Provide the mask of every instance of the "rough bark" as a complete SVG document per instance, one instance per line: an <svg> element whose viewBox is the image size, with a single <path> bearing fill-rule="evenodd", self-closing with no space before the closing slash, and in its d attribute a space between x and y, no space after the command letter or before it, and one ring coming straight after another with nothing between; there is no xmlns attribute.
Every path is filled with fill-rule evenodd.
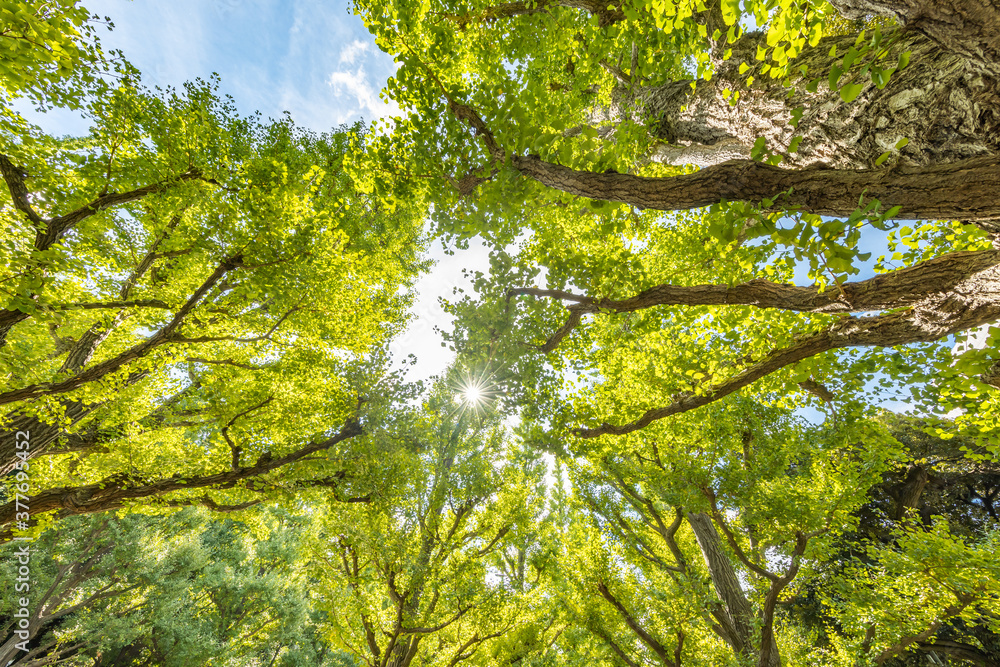
<svg viewBox="0 0 1000 667"><path fill-rule="evenodd" d="M7 475L21 460L17 455L15 435L18 431L29 433L30 448L27 453L27 460L31 460L45 454L59 438L66 434L66 430L78 423L92 412L98 405L86 405L77 401L68 401L63 404L62 418L53 423L44 421L33 415L17 415L2 430L2 437L0 437L0 476Z"/></svg>
<svg viewBox="0 0 1000 667"><path fill-rule="evenodd" d="M843 0L843 4L926 6L910 25L925 24L929 15L963 19L950 24L955 34L930 31L931 36L904 32L890 47L884 65L889 68L900 51L911 51L910 65L895 73L881 91L857 63L841 78L863 84L862 91L851 104L842 103L838 89L825 82L828 73L855 41L855 35L825 38L817 47L806 48L791 65L790 89L758 70L764 65L754 59L763 35L751 32L736 43L733 57L722 63L712 81L678 81L651 88L639 88L628 81L618 92L619 103L592 116L595 123L631 118L649 124L652 134L664 142L651 158L721 168L717 171L676 179L640 179L624 174L589 174L546 163L534 156L512 156L511 161L520 172L548 186L579 195L662 210L677 210L707 205L723 200L755 201L771 199L793 187L797 192L783 202L821 215L844 216L854 210L862 193L890 205L903 205L902 216L917 219L988 219L1000 217L990 194L997 187L996 158L1000 157L1000 79L996 71L970 65L971 54L956 48L940 48L943 42L960 40L962 30L991 31L985 40L996 40L995 0L950 0L940 4L925 0L901 0L897 3L862 0ZM762 137L793 166L825 165L841 171L775 171L729 161L745 159L757 137ZM478 113L449 99L452 113L470 124L485 141L496 162L506 157ZM888 151L896 168L874 170L875 162ZM738 104L731 106L721 93L726 89L742 93ZM805 85L814 78L822 81L814 94ZM802 136L797 152L788 152L791 140ZM803 111L795 128L790 125L794 109ZM910 142L897 153L895 144L904 137ZM742 75L737 68L745 60L752 68ZM749 89L744 82L751 73L756 79ZM483 178L459 189L466 193ZM829 55L832 46L839 46L837 55ZM985 176L982 189L975 186Z"/></svg>
<svg viewBox="0 0 1000 667"><path fill-rule="evenodd" d="M884 152L892 152L892 163L915 165L951 162L1000 153L1000 78L971 70L962 56L940 49L936 43L918 34L907 34L889 52L882 66L893 67L900 52L911 51L910 65L892 75L886 87L879 89L867 74L854 80L864 86L852 104L842 103L838 88L830 89L826 76L855 43L855 35L823 38L817 47L807 49L794 60L788 88L760 70L764 63L754 59L760 35L752 32L735 45L733 58L721 64L712 80L684 81L637 89L621 88L617 93L617 103L593 117L595 122L629 119L648 125L651 135L660 141L650 156L653 161L704 167L734 159L747 159L758 136L766 139L770 149L782 155L788 165L802 167L817 163L844 169L870 169ZM725 89L741 93L735 106L722 95ZM860 62L839 81L845 83L863 66ZM788 152L794 137L802 137L797 152ZM805 88L815 78L821 79L814 94ZM792 127L792 110L802 109L796 127ZM898 152L893 149L902 137L910 142ZM745 61L751 69L741 74L738 67ZM747 77L754 76L754 84L746 86ZM808 68L804 77L799 68Z"/></svg>
<svg viewBox="0 0 1000 667"><path fill-rule="evenodd" d="M907 510L917 508L922 494L930 478L928 473L922 466L913 466L908 473L902 485L895 490L896 502L889 517L895 521L901 520L905 515Z"/></svg>
<svg viewBox="0 0 1000 667"><path fill-rule="evenodd" d="M831 4L846 18L862 18L868 15L891 16L904 26L925 35L945 49L961 56L977 69L995 76L1000 75L1000 32L997 28L1000 24L1000 4L995 0L831 0Z"/></svg>
<svg viewBox="0 0 1000 667"><path fill-rule="evenodd" d="M821 291L815 286L803 287L760 279L732 286L718 285L681 286L668 284L658 285L626 299L600 299L559 290L520 288L510 290L509 296L524 295L553 298L573 302L567 309L569 316L567 322L538 348L545 353L553 351L564 338L581 323L583 315L603 312L628 313L659 306L734 305L748 305L763 308L816 313L858 313L911 306L932 295L946 293L973 275L1000 263L1000 251L989 250L976 252L956 252L862 281L848 283Z"/></svg>
<svg viewBox="0 0 1000 667"><path fill-rule="evenodd" d="M894 74L881 91L867 74L853 79L865 87L851 104L842 104L837 88L830 89L825 77L854 44L856 35L831 36L804 50L793 62L788 87L761 70L765 63L756 60L756 46L763 43L763 33L749 33L732 45L731 59L712 58L718 68L711 80L685 80L644 88L620 71L613 72L622 84L611 107L594 111L593 123L629 119L648 124L653 136L662 141L650 156L654 161L705 166L748 157L756 138L761 137L791 165L804 166L818 162L841 168L867 168L904 136L911 142L897 156L902 164L925 164L956 161L1000 152L1000 39L996 30L1000 17L996 0L835 0L831 3L850 19L876 14L893 17L909 30L886 53L881 65L892 68L901 52L911 51L910 65ZM515 2L495 6L474 17L463 15L464 23L504 18L545 10L547 5ZM599 16L603 26L621 19L618 5L602 9L584 1L551 3L581 9ZM796 136L804 138L797 152L788 153L789 142ZM722 94L724 90L741 94L738 103L732 105ZM790 125L792 109L804 109L796 127ZM840 79L845 82L861 70L862 61ZM817 78L821 81L816 92L808 93L805 85ZM712 33L711 12L704 12L709 28ZM745 62L751 69L741 74L738 67ZM746 86L748 76L754 76L754 84ZM717 14L719 3L708 3Z"/></svg>
<svg viewBox="0 0 1000 667"><path fill-rule="evenodd" d="M750 160L735 160L705 168L693 174L671 177L643 177L610 171L599 173L577 170L543 160L537 155L510 155L502 148L488 125L474 108L448 97L450 110L457 119L469 125L483 141L492 158L492 165L506 160L521 174L551 188L579 196L628 204L639 208L672 211L703 207L723 201L742 201L774 208L838 217L848 216L858 208L859 202L877 200L886 208L900 206L897 217L912 219L934 219L991 220L1000 218L1000 200L994 195L1000 188L1000 155L989 155L952 163L910 166L899 165L891 169L834 169L820 168L788 169ZM474 176L471 188L475 188L484 178Z"/></svg>

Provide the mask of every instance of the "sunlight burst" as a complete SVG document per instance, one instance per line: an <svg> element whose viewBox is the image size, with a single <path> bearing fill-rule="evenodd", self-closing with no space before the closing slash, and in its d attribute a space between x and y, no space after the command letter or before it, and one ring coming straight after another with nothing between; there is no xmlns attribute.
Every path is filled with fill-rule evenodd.
<svg viewBox="0 0 1000 667"><path fill-rule="evenodd" d="M477 382L465 385L461 393L463 402L470 406L477 406L483 403L485 399L485 392L483 386Z"/></svg>

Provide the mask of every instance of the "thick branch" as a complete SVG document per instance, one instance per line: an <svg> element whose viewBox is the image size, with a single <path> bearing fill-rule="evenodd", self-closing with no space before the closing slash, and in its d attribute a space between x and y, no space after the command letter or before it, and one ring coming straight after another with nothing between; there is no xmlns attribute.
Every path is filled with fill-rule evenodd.
<svg viewBox="0 0 1000 667"><path fill-rule="evenodd" d="M449 13L442 15L447 19L457 24L463 30L469 23L486 23L498 20L548 11L551 7L562 7L574 9L581 9L598 18L600 27L611 25L624 19L624 14L621 9L619 2L603 2L599 0L532 0L501 3L474 13L455 14Z"/></svg>
<svg viewBox="0 0 1000 667"><path fill-rule="evenodd" d="M900 205L899 217L909 219L1000 219L1000 202L994 194L1000 189L1000 159L993 156L946 164L877 170L846 170L811 168L792 170L748 160L736 160L704 168L693 174L671 177L642 177L629 174L580 171L543 161L537 156L512 156L512 163L519 172L549 187L593 199L619 202L646 209L672 211L703 207L723 201L744 201L757 204L770 199L776 207L830 216L848 216L858 208L859 200L879 200L885 208Z"/></svg>
<svg viewBox="0 0 1000 667"><path fill-rule="evenodd" d="M928 653L943 654L959 660L971 663L980 667L989 667L995 664L992 657L974 645L943 639L936 638L933 643L921 643L917 650Z"/></svg>
<svg viewBox="0 0 1000 667"><path fill-rule="evenodd" d="M618 611L627 625L640 639L645 644L656 653L659 658L665 663L671 662L666 648L646 631L636 620L628 610L610 591L604 582L600 582L597 587L602 596Z"/></svg>
<svg viewBox="0 0 1000 667"><path fill-rule="evenodd" d="M1000 268L992 267L968 277L945 294L931 296L905 310L872 317L845 317L835 322L825 330L799 338L793 344L773 351L744 370L722 381L691 392L678 395L670 405L649 410L637 420L621 426L605 423L596 428L577 429L576 434L585 439L607 434L621 435L640 429L659 419L698 408L720 399L776 371L821 353L849 347L885 347L930 342L995 321L1000 317Z"/></svg>
<svg viewBox="0 0 1000 667"><path fill-rule="evenodd" d="M890 513L890 518L897 521L903 519L907 510L917 508L921 496L930 478L929 474L922 466L914 465L908 472L902 485L893 491L897 500Z"/></svg>
<svg viewBox="0 0 1000 667"><path fill-rule="evenodd" d="M22 169L13 164L8 156L0 154L0 170L10 192L13 203L16 209L20 211L33 223L37 226L44 224L44 220L32 207L29 200L27 188L24 181L27 175Z"/></svg>
<svg viewBox="0 0 1000 667"><path fill-rule="evenodd" d="M815 286L806 287L756 280L730 287L719 285L678 286L667 284L657 285L633 297L620 300L596 299L560 291L526 288L510 290L515 295L549 296L576 302L581 312L590 313L605 311L625 313L661 305L747 305L800 312L831 313L865 312L910 306L929 295L944 293L973 274L1000 263L1000 250L987 250L972 252L955 252L862 281L844 283L838 287L821 291Z"/></svg>
<svg viewBox="0 0 1000 667"><path fill-rule="evenodd" d="M157 299L138 299L140 300L99 302L87 303L65 304L55 304L39 306L43 310L61 311L78 310L107 309L117 309L142 307L164 309L170 309L169 305L161 300Z"/></svg>
<svg viewBox="0 0 1000 667"><path fill-rule="evenodd" d="M116 509L126 501L159 496L176 491L200 488L227 489L235 487L242 481L261 476L300 460L314 453L327 450L339 443L362 433L362 427L356 419L350 419L336 435L325 440L308 444L282 457L273 458L268 454L261 455L254 465L232 469L210 475L186 476L179 474L157 480L126 475L117 475L93 484L76 487L55 488L43 491L29 498L26 503L30 516L56 510L58 518L73 515L91 513ZM0 525L6 525L14 520L16 511L14 501L0 507Z"/></svg>
<svg viewBox="0 0 1000 667"><path fill-rule="evenodd" d="M715 495L713 491L709 489L708 494L711 506L712 516L722 531L725 536L727 541L739 560L750 570L756 574L771 581L773 583L777 583L781 578L753 562L747 555L730 529L724 517L718 508Z"/></svg>
<svg viewBox="0 0 1000 667"><path fill-rule="evenodd" d="M511 296L524 295L554 298L575 303L568 307L569 319L539 349L546 353L551 352L581 321L581 315L603 312L626 313L659 306L742 305L799 312L828 313L865 312L910 306L931 295L945 293L974 274L1000 263L1000 250L987 250L975 252L956 252L862 281L845 283L836 288L829 288L822 292L816 286L806 287L776 283L760 279L730 287L723 285L680 286L668 284L657 285L635 296L619 300L595 298L563 291L534 288L519 288L508 291Z"/></svg>
<svg viewBox="0 0 1000 667"><path fill-rule="evenodd" d="M780 659L778 655L773 625L774 621L774 613L778 598L781 592L795 577L800 567L800 561L807 545L808 537L799 530L796 534L796 545L792 555L790 566L783 576L773 581L766 596L762 617L761 640L761 651L760 658L758 663L759 667L769 667L774 664L780 667Z"/></svg>
<svg viewBox="0 0 1000 667"><path fill-rule="evenodd" d="M148 195L163 191L175 182L189 180L203 180L199 171L192 169L171 179L160 181L123 193L111 193L99 196L89 203L67 214L52 218L46 222L44 228L40 227L37 234L35 245L36 250L45 250L60 239L77 224L103 210L142 199Z"/></svg>
<svg viewBox="0 0 1000 667"><path fill-rule="evenodd" d="M916 634L903 637L896 643L882 652L876 659L876 664L880 665L893 658L903 653L912 645L925 642L937 632L944 622L960 614L976 597L971 595L959 596L958 603L947 607L941 613L926 629Z"/></svg>

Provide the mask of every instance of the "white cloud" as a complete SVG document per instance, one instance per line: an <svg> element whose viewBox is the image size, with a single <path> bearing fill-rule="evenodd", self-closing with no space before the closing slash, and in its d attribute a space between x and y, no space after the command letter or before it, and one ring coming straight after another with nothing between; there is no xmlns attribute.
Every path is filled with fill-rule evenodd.
<svg viewBox="0 0 1000 667"><path fill-rule="evenodd" d="M377 102L377 95L373 87L368 84L363 68L359 69L353 73L346 71L338 71L331 74L329 82L338 92L344 91L354 96L359 104L365 108L372 108Z"/></svg>
<svg viewBox="0 0 1000 667"><path fill-rule="evenodd" d="M402 114L395 101L385 102L380 99L377 89L369 82L367 73L362 66L353 72L349 71L334 71L327 80L338 96L354 97L355 109L343 109L342 114L348 117L352 117L359 113L371 120L388 116L397 116Z"/></svg>
<svg viewBox="0 0 1000 667"><path fill-rule="evenodd" d="M339 64L353 65L359 57L369 51L372 47L372 43L359 40L355 40L342 49L339 58Z"/></svg>

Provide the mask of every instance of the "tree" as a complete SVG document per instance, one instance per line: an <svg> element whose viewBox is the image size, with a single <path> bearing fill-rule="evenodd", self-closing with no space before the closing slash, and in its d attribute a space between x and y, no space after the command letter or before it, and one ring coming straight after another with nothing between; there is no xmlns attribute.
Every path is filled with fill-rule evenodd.
<svg viewBox="0 0 1000 667"><path fill-rule="evenodd" d="M998 634L995 511L997 330L987 330L985 350L963 345L965 333L997 320L997 68L993 5L870 0L709 2L432 2L364 0L354 6L401 67L388 90L410 114L385 131L309 135L284 122L240 118L206 85L149 95L130 80L89 107L97 128L88 139L58 140L34 132L1 152L11 226L3 361L8 428L36 431L50 469L11 445L8 494L32 487L26 512L43 540L49 513L60 527L100 525L110 510L141 510L180 532L197 504L228 515L199 533L202 555L232 566L197 568L200 589L168 576L172 594L134 609L92 598L96 616L49 628L48 657L104 664L202 662L223 655L238 664L496 665L896 665L931 660L983 664ZM479 233L494 247L489 269L472 270L475 292L448 305L460 319L449 339L470 376L488 378L495 406L461 405L443 380L426 395L387 370L383 344L402 323L426 194L438 233L459 244ZM293 507L316 529L305 538L252 546L273 506ZM918 435L891 425L876 403L903 393L926 415ZM266 610L268 598L300 601L306 585L316 596L286 619ZM197 613L168 629L174 599L198 599ZM128 614L148 614L131 635L100 640ZM871 269L866 246L881 233L887 248ZM0 508L0 520L19 522L17 501ZM548 481L541 453L559 458Z"/></svg>
<svg viewBox="0 0 1000 667"><path fill-rule="evenodd" d="M900 445L868 419L881 396L906 393L926 414L940 416L960 406L959 428L974 437L979 457L995 457L995 329L981 351L953 343L999 317L992 195L977 188L996 170L996 116L975 101L997 98L991 8L972 2L953 13L970 17L960 44L943 20L955 4L883 3L898 9L893 20L874 20L849 3L453 3L357 2L356 7L381 45L403 63L388 89L410 115L396 127L396 142L410 141L421 175L437 175L435 213L439 231L460 239L481 233L495 250L489 270L474 273L476 293L450 305L460 322L450 342L471 359L496 365L511 405L526 419L529 442L568 457L581 501L596 525L566 545L566 609L601 659L617 664L888 663L939 639L955 642L942 628L970 623L994 602L994 575L984 558L993 537L964 541L960 527L908 528L877 556L877 567L847 566L822 584L835 629L822 642L780 607L824 570L832 541L851 532L854 515ZM790 421L763 438L765 414L810 405L827 416L827 431L810 435ZM868 280L849 281L872 256L860 245L882 232L888 247ZM760 30L744 29L750 14ZM882 614L879 599L895 601Z"/></svg>
<svg viewBox="0 0 1000 667"><path fill-rule="evenodd" d="M308 588L307 562L301 553L313 530L308 520L268 509L239 522L229 519L213 521L209 512L190 508L167 517L132 515L120 518L106 516L69 519L43 534L32 546L31 638L27 652L16 649L13 642L20 641L6 626L3 663L22 666L46 664L120 666L138 664L177 665L218 661L222 664L321 665L337 664L333 649L316 640L318 615ZM15 594L8 585L5 616L12 617Z"/></svg>
<svg viewBox="0 0 1000 667"><path fill-rule="evenodd" d="M949 664L990 664L987 652L995 641L996 570L987 557L996 538L995 523L973 536L965 532L969 513L962 510L920 526L891 519L896 507L881 511L881 499L926 452L908 439L909 452L877 421L830 428L807 425L786 412L728 398L698 413L683 415L613 441L613 446L593 444L569 468L574 489L575 519L563 536L553 577L576 636L559 647L593 663L627 665L770 665L791 664L856 665L923 664L920 657L934 651ZM939 444L939 452L958 453L957 445Z"/></svg>
<svg viewBox="0 0 1000 667"><path fill-rule="evenodd" d="M845 636L854 631L853 648L883 664L924 664L923 656L952 664L988 665L996 661L1000 640L992 601L981 607L978 595L991 577L989 561L981 561L996 539L997 519L991 503L997 480L996 462L989 459L970 460L964 452L980 454L973 439L928 437L919 421L887 414L882 418L891 433L908 449L904 458L890 466L868 491L866 500L855 512L857 524L837 539L827 560L786 605L793 620L815 631L817 644L847 649ZM885 629L909 627L908 632L899 632L886 646Z"/></svg>
<svg viewBox="0 0 1000 667"><path fill-rule="evenodd" d="M625 433L678 413L707 405L748 386L799 394L798 381L825 382L831 364L847 363L840 349L865 348L864 363L905 384L921 383L906 367L947 363L933 343L993 322L1000 316L996 294L996 252L991 246L997 147L994 114L974 101L996 98L998 88L988 29L992 9L969 10L968 37L960 46L935 6L900 2L863 5L869 11L894 11L897 21L849 34L825 34L825 25L840 6L849 18L858 15L852 3L610 3L607 11L575 3L524 4L359 2L356 6L381 45L403 63L388 89L411 115L396 128L397 141L410 141L421 172L438 176L436 215L443 233L485 235L499 250L490 281L480 281L482 315L466 314L469 332L456 335L458 345L482 349L485 327L514 354L557 356L602 378L570 421L582 437ZM874 279L848 282L868 256L859 247L863 230L894 231L889 240L909 247L878 263ZM956 395L982 394L992 359L965 357ZM874 352L906 345L930 355L901 364L898 352ZM796 261L807 264L813 287L791 286ZM953 96L927 109L938 81ZM670 344L686 338L685 345L714 347L709 355ZM661 163L666 159L704 165L696 171ZM661 367L641 349L675 359ZM694 376L665 379L674 367ZM640 401L620 395L643 386ZM925 220L917 226L900 226L899 218ZM752 18L762 27L752 32L741 27Z"/></svg>
<svg viewBox="0 0 1000 667"><path fill-rule="evenodd" d="M336 485L346 471L338 465L297 465L360 433L366 394L384 378L381 347L402 324L410 286L418 270L420 192L385 179L374 183L362 164L365 130L359 126L320 136L297 129L288 118L266 123L238 116L230 103L215 96L215 83L197 82L178 92L149 93L128 79L113 93L90 102L91 136L80 139L54 139L34 130L0 158L10 197L5 208L5 309L0 312L2 388L0 471L31 475L30 517L57 509L61 515L116 509L125 502L182 491L186 501L228 507L257 502L246 497L232 502L214 501L205 489L233 489L246 494L246 484L292 464L304 473L291 486ZM20 519L12 489L0 514L4 524ZM56 456L61 465L46 472L31 464L41 456ZM20 448L15 433L28 434Z"/></svg>
<svg viewBox="0 0 1000 667"><path fill-rule="evenodd" d="M401 411L370 441L373 449L367 459L386 461L385 484L373 493L372 501L363 505L329 505L323 515L327 530L316 557L324 564L320 580L329 620L329 631L337 645L371 667L480 664L499 653L511 661L525 653L523 630L539 620L528 614L522 563L519 585L500 575L497 566L503 554L527 537L542 500L538 464L503 433L495 412L453 395L444 381L438 382L420 409Z"/></svg>

